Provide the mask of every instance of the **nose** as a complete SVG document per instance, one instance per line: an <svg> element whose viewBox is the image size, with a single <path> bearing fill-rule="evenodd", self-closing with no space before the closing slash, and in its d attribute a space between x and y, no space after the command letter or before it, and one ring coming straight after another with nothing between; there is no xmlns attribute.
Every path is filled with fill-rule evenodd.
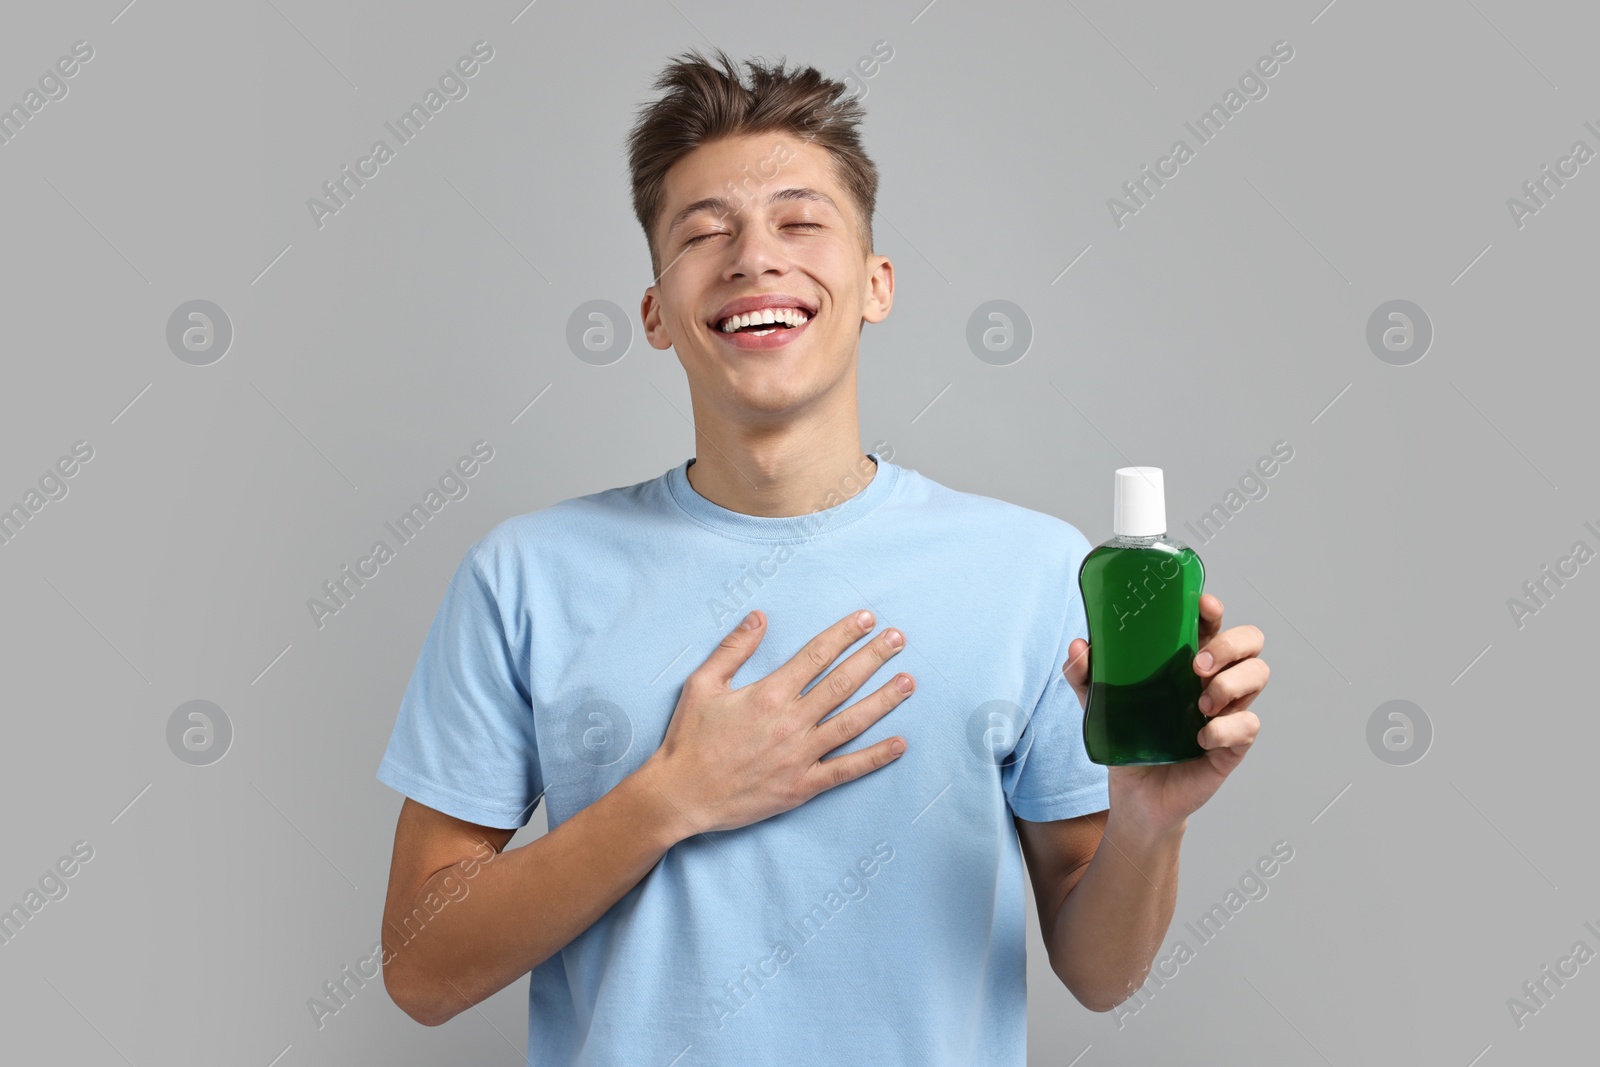
<svg viewBox="0 0 1600 1067"><path fill-rule="evenodd" d="M787 257L780 240L766 225L757 223L743 226L729 247L729 257L725 274L726 280L742 277L758 277L770 271L782 274L787 268Z"/></svg>

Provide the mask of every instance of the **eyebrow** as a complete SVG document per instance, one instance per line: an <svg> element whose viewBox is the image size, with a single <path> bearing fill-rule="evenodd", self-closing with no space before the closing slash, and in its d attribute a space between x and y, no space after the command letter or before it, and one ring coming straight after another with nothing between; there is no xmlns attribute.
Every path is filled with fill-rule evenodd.
<svg viewBox="0 0 1600 1067"><path fill-rule="evenodd" d="M668 239L688 219L702 211L716 211L719 217L734 213L736 207L728 200L719 196L712 196L695 201L676 214L665 235ZM826 204L842 215L837 203L829 196L814 189L803 187L792 187L776 191L767 197L767 203L772 204L787 201L806 201Z"/></svg>

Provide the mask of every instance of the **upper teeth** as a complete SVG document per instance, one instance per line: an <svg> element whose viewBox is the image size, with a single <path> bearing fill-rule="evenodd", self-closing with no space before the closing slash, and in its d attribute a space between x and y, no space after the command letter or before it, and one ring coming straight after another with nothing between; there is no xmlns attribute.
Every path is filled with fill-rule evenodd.
<svg viewBox="0 0 1600 1067"><path fill-rule="evenodd" d="M745 326L781 322L796 327L808 321L809 316L805 311L798 308L770 308L732 316L721 322L720 329L724 332L731 332Z"/></svg>

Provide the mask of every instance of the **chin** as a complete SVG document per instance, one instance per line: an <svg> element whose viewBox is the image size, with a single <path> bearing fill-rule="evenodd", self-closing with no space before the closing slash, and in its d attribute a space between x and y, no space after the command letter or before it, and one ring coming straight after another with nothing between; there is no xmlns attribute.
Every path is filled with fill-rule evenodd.
<svg viewBox="0 0 1600 1067"><path fill-rule="evenodd" d="M818 391L805 387L809 383L786 380L781 382L759 383L746 383L744 388L732 384L726 393L731 407L757 418L781 416L792 412L812 400Z"/></svg>
<svg viewBox="0 0 1600 1067"><path fill-rule="evenodd" d="M753 417L762 417L771 418L786 415L800 407L811 397L797 391L786 390L781 392L765 391L758 394L737 393L734 398L736 406Z"/></svg>

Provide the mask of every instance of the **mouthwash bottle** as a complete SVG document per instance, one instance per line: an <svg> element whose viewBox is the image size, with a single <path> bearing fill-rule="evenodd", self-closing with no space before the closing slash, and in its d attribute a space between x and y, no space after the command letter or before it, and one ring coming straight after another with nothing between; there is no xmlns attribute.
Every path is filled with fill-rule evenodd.
<svg viewBox="0 0 1600 1067"><path fill-rule="evenodd" d="M1198 652L1199 603L1204 577L1203 563L1191 548L1167 536L1163 472L1156 467L1125 467L1114 472L1113 538L1087 554L1078 575L1089 631L1089 693L1082 731L1089 759L1101 765L1145 765L1181 762L1205 755L1196 735L1209 722L1197 703L1207 680L1194 672L1193 661Z"/></svg>

